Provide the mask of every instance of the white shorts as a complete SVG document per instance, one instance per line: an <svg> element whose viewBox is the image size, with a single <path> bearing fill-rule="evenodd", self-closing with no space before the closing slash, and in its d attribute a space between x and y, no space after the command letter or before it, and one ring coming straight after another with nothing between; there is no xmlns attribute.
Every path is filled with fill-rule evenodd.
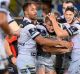
<svg viewBox="0 0 80 74"><path fill-rule="evenodd" d="M41 68L41 67L45 66L46 69L52 70L56 69L54 68L55 64L55 60L56 56L55 55L51 55L51 57L48 57L38 56L37 61L37 68Z"/></svg>
<svg viewBox="0 0 80 74"><path fill-rule="evenodd" d="M35 56L27 55L25 55L19 54L17 58L17 63L16 63L18 70L19 74L30 74L34 72L36 72L36 60Z"/></svg>
<svg viewBox="0 0 80 74"><path fill-rule="evenodd" d="M75 60L77 61L71 62L71 63L68 70L65 74L80 74L80 60Z"/></svg>
<svg viewBox="0 0 80 74"><path fill-rule="evenodd" d="M71 53L72 60L68 69L68 72L65 74L80 74L80 51L76 52L72 52L72 55Z"/></svg>

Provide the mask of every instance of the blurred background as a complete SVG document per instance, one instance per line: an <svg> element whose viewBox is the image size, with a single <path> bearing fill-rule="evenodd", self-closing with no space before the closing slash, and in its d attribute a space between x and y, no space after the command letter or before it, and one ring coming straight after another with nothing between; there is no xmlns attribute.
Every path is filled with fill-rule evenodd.
<svg viewBox="0 0 80 74"><path fill-rule="evenodd" d="M11 0L11 5L10 3L9 9L11 13L14 17L21 16L23 16L24 15L22 9L23 4L27 2L29 0ZM61 15L62 13L62 4L64 0L37 0L35 1L44 2L49 2L47 3L51 4L52 12L55 11L59 11ZM76 4L74 4L79 11L80 11L80 0L70 0L68 1L72 1ZM38 16L41 17L41 9L39 7L38 12ZM41 4L40 3L40 5L41 5Z"/></svg>

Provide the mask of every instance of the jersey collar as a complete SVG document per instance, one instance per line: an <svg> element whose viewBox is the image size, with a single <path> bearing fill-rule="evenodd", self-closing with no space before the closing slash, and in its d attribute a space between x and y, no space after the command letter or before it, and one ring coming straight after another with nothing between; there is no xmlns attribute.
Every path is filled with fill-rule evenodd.
<svg viewBox="0 0 80 74"><path fill-rule="evenodd" d="M31 20L29 18L25 17L24 16L24 20L26 20L31 23Z"/></svg>

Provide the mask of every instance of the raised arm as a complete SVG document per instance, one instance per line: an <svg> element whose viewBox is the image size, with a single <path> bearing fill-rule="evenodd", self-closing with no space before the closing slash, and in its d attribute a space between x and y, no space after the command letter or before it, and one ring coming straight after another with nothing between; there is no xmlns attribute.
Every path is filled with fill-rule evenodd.
<svg viewBox="0 0 80 74"><path fill-rule="evenodd" d="M55 16L52 14L51 14L48 16L49 18L52 22L52 23L54 30L56 33L58 37L65 37L69 36L69 35L67 31L60 28L58 24L59 24L56 20Z"/></svg>

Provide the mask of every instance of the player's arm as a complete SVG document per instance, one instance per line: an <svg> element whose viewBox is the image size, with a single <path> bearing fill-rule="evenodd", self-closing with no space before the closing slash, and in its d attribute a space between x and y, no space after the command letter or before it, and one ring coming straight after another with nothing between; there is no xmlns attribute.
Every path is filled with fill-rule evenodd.
<svg viewBox="0 0 80 74"><path fill-rule="evenodd" d="M19 34L21 29L19 25L18 25L16 21L12 20L14 21L9 22L10 31L11 31L13 35L15 35L19 36Z"/></svg>
<svg viewBox="0 0 80 74"><path fill-rule="evenodd" d="M46 46L55 46L60 45L64 47L71 48L72 44L72 43L66 41L60 40L53 40L46 38L45 38L40 35L36 37L35 40L37 43L43 46L45 45Z"/></svg>
<svg viewBox="0 0 80 74"><path fill-rule="evenodd" d="M5 49L8 56L9 56L9 60L11 60L13 64L16 64L16 59L11 51L8 41L5 39L4 42Z"/></svg>
<svg viewBox="0 0 80 74"><path fill-rule="evenodd" d="M4 43L4 44L6 51L6 52L8 56L13 55L10 49L10 47L8 42L5 38Z"/></svg>
<svg viewBox="0 0 80 74"><path fill-rule="evenodd" d="M49 18L52 22L54 30L56 33L58 37L65 37L69 36L69 34L66 30L62 30L59 26L57 21L56 20L55 16L52 14L48 16Z"/></svg>
<svg viewBox="0 0 80 74"><path fill-rule="evenodd" d="M10 29L8 25L7 18L7 13L5 12L1 12L0 10L0 26L4 32L8 34L9 35L11 35Z"/></svg>
<svg viewBox="0 0 80 74"><path fill-rule="evenodd" d="M55 54L61 54L66 53L71 51L71 50L64 47L53 47L43 46L42 48L44 52L49 52Z"/></svg>
<svg viewBox="0 0 80 74"><path fill-rule="evenodd" d="M69 48L71 48L72 44L73 43L61 40L53 40L46 38L42 37L39 32L38 32L36 27L33 25L31 24L26 27L27 33L27 35L30 35L32 39L33 39L39 44L43 46L43 45L48 46L54 46L59 45Z"/></svg>
<svg viewBox="0 0 80 74"><path fill-rule="evenodd" d="M12 17L9 12L7 16L8 17L7 21L8 19L9 28L10 26L10 31L11 31L13 35L15 35L19 36L20 30L21 29L19 25L17 23Z"/></svg>

